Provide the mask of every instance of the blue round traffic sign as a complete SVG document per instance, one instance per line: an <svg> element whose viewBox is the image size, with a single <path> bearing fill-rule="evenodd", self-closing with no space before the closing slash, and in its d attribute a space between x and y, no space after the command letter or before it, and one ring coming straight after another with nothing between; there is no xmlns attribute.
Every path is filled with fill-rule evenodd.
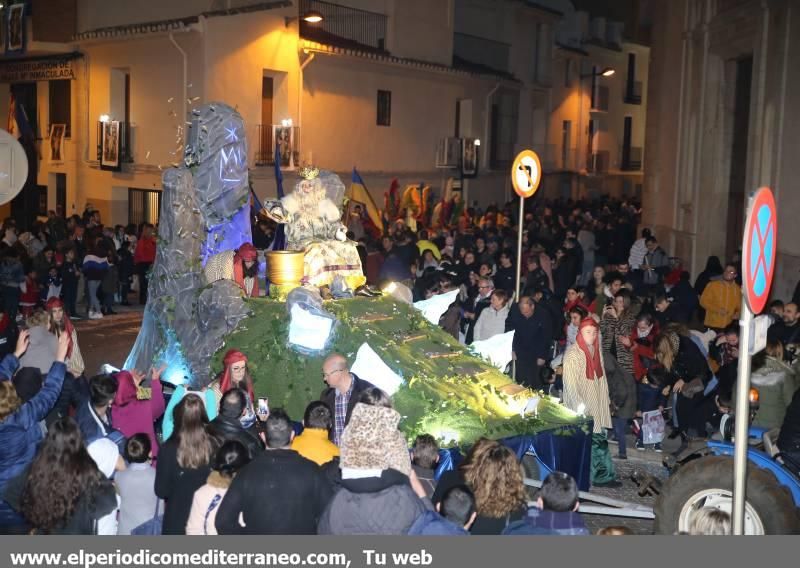
<svg viewBox="0 0 800 568"><path fill-rule="evenodd" d="M774 274L775 262L777 251L777 213L773 194L769 188L765 187L759 189L754 199L746 221L743 248L742 269L745 299L752 312L758 314L763 310L767 302Z"/></svg>

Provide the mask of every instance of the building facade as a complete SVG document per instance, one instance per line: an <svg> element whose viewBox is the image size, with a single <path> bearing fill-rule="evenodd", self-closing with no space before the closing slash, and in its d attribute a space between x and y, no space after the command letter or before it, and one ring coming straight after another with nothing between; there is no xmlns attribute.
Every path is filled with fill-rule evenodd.
<svg viewBox="0 0 800 568"><path fill-rule="evenodd" d="M262 198L275 196L274 164L276 139L281 141L285 186L292 186L295 168L306 162L339 172L346 184L355 166L379 205L393 177L403 186L425 182L439 195L453 178L471 204L502 203L512 198L508 169L517 151L531 146L541 154L545 173L542 194L575 196L598 191L635 192L644 120L625 99L628 53L637 52L635 81L646 81L647 48L623 44L619 24L591 21L565 0L272 0L137 0L52 0L50 10L28 0L25 21L28 32L26 48L0 57L0 80L13 88L0 87L0 113L9 110L11 90L30 112L39 157L34 187L26 189L25 215L58 208L79 214L88 203L100 211L106 223L157 221L162 171L181 160L186 129L193 107L219 100L237 108L246 123L253 190ZM616 77L581 79L582 74L613 65ZM63 77L42 72L38 67L66 68ZM321 22L307 22L302 16L320 14ZM562 43L564 24L575 33Z"/></svg>
<svg viewBox="0 0 800 568"><path fill-rule="evenodd" d="M792 0L681 0L655 5L658 12L653 37L647 145L643 222L653 228L670 253L683 259L695 275L703 268L707 257L714 254L724 261L736 258L740 250L748 195L761 186L770 186L775 193L778 210L777 272L772 296L788 300L794 290L800 268L800 230L792 219L800 204L800 192L797 187L800 164L792 158L800 149L800 135L792 126L800 110L791 101L800 94L800 67L791 63L800 53L800 6Z"/></svg>

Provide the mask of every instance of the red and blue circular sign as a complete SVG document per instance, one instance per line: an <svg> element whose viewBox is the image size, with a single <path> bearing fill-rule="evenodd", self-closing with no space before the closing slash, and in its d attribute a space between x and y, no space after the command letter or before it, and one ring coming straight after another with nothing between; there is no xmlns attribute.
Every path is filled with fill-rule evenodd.
<svg viewBox="0 0 800 568"><path fill-rule="evenodd" d="M767 187L761 187L755 196L746 221L743 246L742 269L745 299L753 314L759 314L765 307L768 299L774 273L777 250L777 215L773 192Z"/></svg>

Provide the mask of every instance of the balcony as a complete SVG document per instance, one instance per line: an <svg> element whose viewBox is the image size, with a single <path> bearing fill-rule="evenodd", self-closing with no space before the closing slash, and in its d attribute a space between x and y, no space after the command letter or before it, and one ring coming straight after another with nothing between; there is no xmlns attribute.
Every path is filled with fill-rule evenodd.
<svg viewBox="0 0 800 568"><path fill-rule="evenodd" d="M608 151L598 151L593 153L588 157L587 164L587 172L591 174L600 174L607 173L609 169L610 155Z"/></svg>
<svg viewBox="0 0 800 568"><path fill-rule="evenodd" d="M580 163L578 148L568 148L562 147L557 161L556 168L558 171L576 172L581 169L579 165Z"/></svg>
<svg viewBox="0 0 800 568"><path fill-rule="evenodd" d="M628 82L624 99L625 104L629 104L640 105L642 102L642 92L643 86L641 81L636 81L632 82Z"/></svg>
<svg viewBox="0 0 800 568"><path fill-rule="evenodd" d="M620 151L621 161L620 166L620 170L633 172L642 170L642 161L643 149L640 147L632 147L626 148L622 147Z"/></svg>
<svg viewBox="0 0 800 568"><path fill-rule="evenodd" d="M305 39L323 44L354 49L365 49L382 52L386 52L387 22L387 15L343 6L321 0L299 0L299 13L303 14L312 11L320 13L324 19L319 23L310 23L300 19L300 36Z"/></svg>
<svg viewBox="0 0 800 568"><path fill-rule="evenodd" d="M590 112L608 112L609 108L609 88L606 86L597 86L591 100L591 105Z"/></svg>
<svg viewBox="0 0 800 568"><path fill-rule="evenodd" d="M254 167L275 166L275 145L280 142L281 169L293 169L300 165L299 137L300 126L264 125L258 124L256 128Z"/></svg>
<svg viewBox="0 0 800 568"><path fill-rule="evenodd" d="M463 66L468 65L479 66L490 72L508 73L511 45L506 43L472 35L455 32L453 36L453 52L454 64Z"/></svg>

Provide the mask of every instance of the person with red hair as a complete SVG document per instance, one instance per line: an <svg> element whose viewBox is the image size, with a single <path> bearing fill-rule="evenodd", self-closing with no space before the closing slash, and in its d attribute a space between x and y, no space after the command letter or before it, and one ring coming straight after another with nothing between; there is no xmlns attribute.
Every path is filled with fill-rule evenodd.
<svg viewBox="0 0 800 568"><path fill-rule="evenodd" d="M576 343L566 351L563 361L563 398L565 406L576 412L584 414L593 419L591 474L592 483L596 486L617 487L621 485L617 480L608 445L606 430L612 428L608 383L603 363L601 344L599 340L599 324L590 317L584 319L580 324Z"/></svg>
<svg viewBox="0 0 800 568"><path fill-rule="evenodd" d="M52 297L47 301L45 306L50 318L49 325L49 331L58 337L63 333L67 334L69 338L69 345L66 362L67 372L76 378L80 377L84 372L85 366L78 343L77 337L77 333L69 317L65 311L63 301L56 297Z"/></svg>
<svg viewBox="0 0 800 568"><path fill-rule="evenodd" d="M233 388L239 388L247 392L247 402L244 413L240 420L242 427L246 430L252 427L256 422L255 403L255 398L252 378L247 368L248 357L239 350L229 349L223 359L223 370L208 387L214 393L218 406L225 392Z"/></svg>

